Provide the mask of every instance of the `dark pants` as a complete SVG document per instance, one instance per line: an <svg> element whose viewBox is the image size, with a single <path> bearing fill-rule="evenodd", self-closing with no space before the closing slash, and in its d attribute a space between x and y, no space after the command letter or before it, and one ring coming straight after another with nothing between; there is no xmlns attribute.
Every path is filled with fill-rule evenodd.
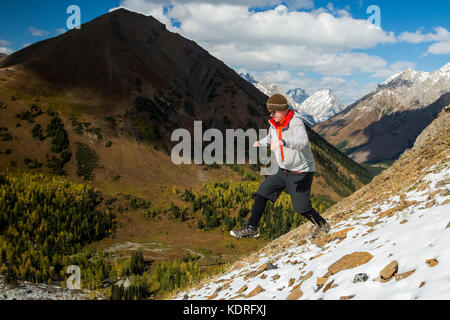
<svg viewBox="0 0 450 320"><path fill-rule="evenodd" d="M259 221L266 206L267 200L276 201L285 188L290 195L292 204L294 211L301 214L313 223L320 226L325 221L312 207L310 199L310 191L314 173L312 172L296 174L298 173L285 172L280 168L277 173L266 177L266 178L260 186L256 193L255 201L252 208L252 214L247 224L252 226L257 227Z"/></svg>

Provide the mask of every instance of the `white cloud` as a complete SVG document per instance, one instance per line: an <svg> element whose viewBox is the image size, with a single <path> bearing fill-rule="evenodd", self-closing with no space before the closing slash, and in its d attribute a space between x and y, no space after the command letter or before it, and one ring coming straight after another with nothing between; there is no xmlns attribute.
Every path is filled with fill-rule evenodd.
<svg viewBox="0 0 450 320"><path fill-rule="evenodd" d="M199 3L212 4L216 5L219 4L219 0L120 0L120 7L131 8L140 8L144 10L148 7L155 6L164 6L184 4ZM282 1L278 0L220 0L220 5L221 4L240 6L253 7L257 7L261 8L267 6L273 6L278 4ZM314 8L314 0L285 0L284 2L289 9Z"/></svg>
<svg viewBox="0 0 450 320"><path fill-rule="evenodd" d="M47 32L36 28L31 26L31 27L28 28L28 30L33 36L37 37L41 37L46 35L47 33Z"/></svg>
<svg viewBox="0 0 450 320"><path fill-rule="evenodd" d="M384 59L364 53L346 52L341 53L327 52L318 48L311 48L304 46L294 46L272 45L268 44L261 48L246 48L240 47L235 44L230 44L226 45L218 45L209 50L210 53L219 59L235 66L244 66L249 69L255 71L261 71L274 68L277 64L285 70L290 70L302 68L306 71L313 71L323 75L332 76L349 76L356 72L376 72L378 69L386 67L387 63Z"/></svg>
<svg viewBox="0 0 450 320"><path fill-rule="evenodd" d="M373 74L372 77L378 78L382 78L386 79L394 75L395 74L402 72L409 68L415 69L416 65L416 64L411 62L405 61L398 61L392 64L387 68L380 69Z"/></svg>
<svg viewBox="0 0 450 320"><path fill-rule="evenodd" d="M145 15L151 15L162 23L166 24L168 27L170 24L170 18L164 14L164 6L169 5L171 1L161 0L151 0L153 1L145 0L121 0L120 5L121 6L110 9L112 11L121 8L125 8L128 10L141 13Z"/></svg>
<svg viewBox="0 0 450 320"><path fill-rule="evenodd" d="M10 54L13 53L13 50L7 47L0 47L0 53Z"/></svg>
<svg viewBox="0 0 450 320"><path fill-rule="evenodd" d="M14 51L9 47L11 44L11 42L6 40L0 39L0 53L10 54Z"/></svg>
<svg viewBox="0 0 450 320"><path fill-rule="evenodd" d="M6 40L0 39L0 45L5 46L10 46L11 44L11 42Z"/></svg>
<svg viewBox="0 0 450 320"><path fill-rule="evenodd" d="M184 36L192 38L205 43L219 43L224 44L230 42L257 46L263 43L268 43L289 45L318 46L340 50L347 49L366 49L371 48L381 43L395 43L395 36L391 33L387 33L380 29L372 27L366 20L354 19L348 16L337 16L319 9L313 12L299 11L288 11L286 7L281 5L273 9L262 12L250 12L246 6L238 5L218 5L193 3L173 7L169 12L168 16L176 19L182 22L180 29L172 26L172 30L178 32Z"/></svg>
<svg viewBox="0 0 450 320"><path fill-rule="evenodd" d="M291 80L291 76L289 72L285 70L276 70L274 71L266 71L261 73L257 73L258 81L263 82L276 82L280 83Z"/></svg>
<svg viewBox="0 0 450 320"><path fill-rule="evenodd" d="M62 34L66 32L67 30L64 28L59 28L55 30L57 34Z"/></svg>
<svg viewBox="0 0 450 320"><path fill-rule="evenodd" d="M428 33L424 34L421 30L417 30L415 33L405 32L399 35L398 38L400 41L418 44L419 43L432 42L436 42L429 46L427 52L423 55L432 54L437 55L446 54L450 54L450 32L446 28L440 27L436 27L432 33Z"/></svg>
<svg viewBox="0 0 450 320"><path fill-rule="evenodd" d="M418 30L414 33L406 32L401 33L398 37L399 40L405 42L413 43L417 44L417 43L442 41L446 41L450 40L450 33L445 28L441 27L435 27L433 33L428 33L426 34L422 33L422 30Z"/></svg>
<svg viewBox="0 0 450 320"><path fill-rule="evenodd" d="M445 41L447 42L439 42L432 45L428 48L427 53L438 55L450 54L450 41Z"/></svg>

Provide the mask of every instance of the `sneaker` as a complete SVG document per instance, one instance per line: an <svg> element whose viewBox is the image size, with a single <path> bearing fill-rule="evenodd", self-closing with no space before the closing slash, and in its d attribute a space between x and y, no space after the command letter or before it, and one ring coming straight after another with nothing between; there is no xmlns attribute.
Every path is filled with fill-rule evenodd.
<svg viewBox="0 0 450 320"><path fill-rule="evenodd" d="M328 234L329 230L330 232L331 227L327 221L326 221L319 226L315 225L311 236L313 240L319 236L322 236Z"/></svg>
<svg viewBox="0 0 450 320"><path fill-rule="evenodd" d="M250 226L244 226L244 228L240 230L234 230L230 231L230 235L238 239L243 238L258 238L259 236L258 228L254 227L249 225Z"/></svg>

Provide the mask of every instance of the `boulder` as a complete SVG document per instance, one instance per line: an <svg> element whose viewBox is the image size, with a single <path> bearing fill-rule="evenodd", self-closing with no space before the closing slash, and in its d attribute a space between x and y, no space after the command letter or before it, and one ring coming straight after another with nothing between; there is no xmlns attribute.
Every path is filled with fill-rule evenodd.
<svg viewBox="0 0 450 320"><path fill-rule="evenodd" d="M247 296L247 298L249 298L255 296L264 291L266 290L264 289L259 285L257 287L250 292Z"/></svg>
<svg viewBox="0 0 450 320"><path fill-rule="evenodd" d="M353 280L353 283L362 282L364 282L368 280L368 275L365 273L358 273L360 274L356 274Z"/></svg>
<svg viewBox="0 0 450 320"><path fill-rule="evenodd" d="M331 275L335 274L343 270L350 269L354 268L366 263L372 259L373 257L374 256L367 252L354 252L356 253L348 254L341 258L330 266L329 265L328 271Z"/></svg>
<svg viewBox="0 0 450 320"><path fill-rule="evenodd" d="M416 270L413 270L399 274L396 274L395 276L395 280L398 281L402 280L408 277L414 273L415 271Z"/></svg>
<svg viewBox="0 0 450 320"><path fill-rule="evenodd" d="M295 281L295 279L294 278L290 278L289 281L288 285L289 287L292 286Z"/></svg>
<svg viewBox="0 0 450 320"><path fill-rule="evenodd" d="M302 298L303 292L299 289L301 288L297 288L295 289L290 293L286 299L287 300L298 300L301 296Z"/></svg>
<svg viewBox="0 0 450 320"><path fill-rule="evenodd" d="M208 298L208 300L212 300L216 298L218 295L216 292L215 294L214 294L210 296L208 296L207 300Z"/></svg>
<svg viewBox="0 0 450 320"><path fill-rule="evenodd" d="M384 280L389 280L397 273L398 269L398 262L394 260L394 261L391 262L380 271L380 277Z"/></svg>
<svg viewBox="0 0 450 320"><path fill-rule="evenodd" d="M279 268L275 265L271 263L265 263L261 265L258 269L258 271L264 272L262 271L268 271L277 269Z"/></svg>
<svg viewBox="0 0 450 320"><path fill-rule="evenodd" d="M236 292L238 295L241 294L246 291L248 287L246 286L248 285L245 285L242 287Z"/></svg>
<svg viewBox="0 0 450 320"><path fill-rule="evenodd" d="M317 288L319 289L325 284L328 279L329 278L321 277L317 277L316 284Z"/></svg>
<svg viewBox="0 0 450 320"><path fill-rule="evenodd" d="M327 284L323 290L324 293L330 289L330 287L331 289L334 282L334 280L333 280L331 281Z"/></svg>
<svg viewBox="0 0 450 320"><path fill-rule="evenodd" d="M439 262L435 259L429 259L425 261L429 266L429 267L433 267L437 265L438 263Z"/></svg>

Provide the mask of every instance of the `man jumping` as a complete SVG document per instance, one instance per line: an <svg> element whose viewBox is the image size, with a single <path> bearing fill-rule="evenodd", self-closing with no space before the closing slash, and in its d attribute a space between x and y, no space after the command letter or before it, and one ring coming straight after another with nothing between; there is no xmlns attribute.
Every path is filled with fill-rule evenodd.
<svg viewBox="0 0 450 320"><path fill-rule="evenodd" d="M315 163L306 129L300 114L290 107L285 97L281 94L275 94L267 100L267 107L272 117L269 121L270 125L269 134L263 139L254 143L253 147L269 146L274 153L279 168L276 174L267 176L257 191L250 218L243 229L230 231L231 236L238 238L259 238L258 225L259 221L266 206L267 200L276 201L285 188L290 195L293 209L311 221L315 227L313 237L320 232L327 232L331 229L329 223L313 209L310 199L310 193L315 167Z"/></svg>

